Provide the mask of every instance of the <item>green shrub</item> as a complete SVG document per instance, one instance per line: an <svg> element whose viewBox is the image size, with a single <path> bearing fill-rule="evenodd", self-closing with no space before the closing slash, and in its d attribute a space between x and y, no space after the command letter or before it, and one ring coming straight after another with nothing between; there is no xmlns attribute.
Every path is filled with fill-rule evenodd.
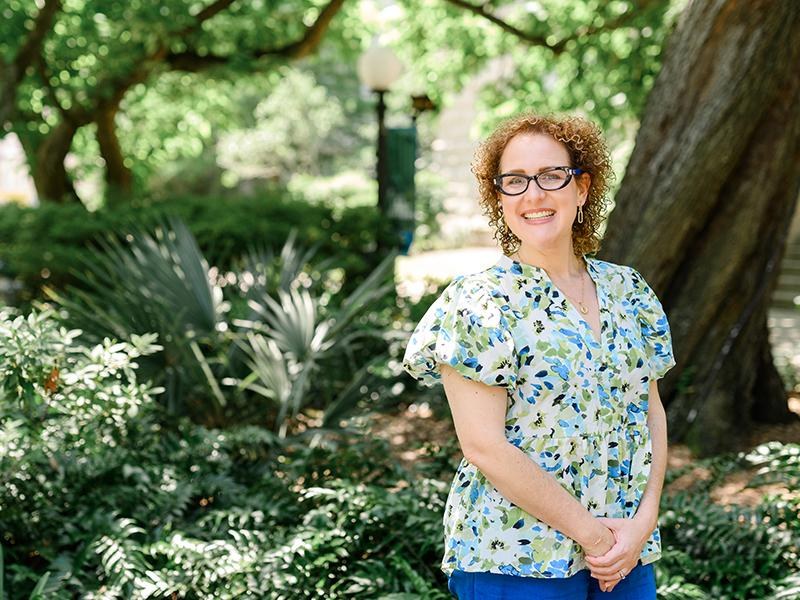
<svg viewBox="0 0 800 600"><path fill-rule="evenodd" d="M135 231L125 243L115 239L103 244L103 252L86 264L77 284L60 293L49 289L47 294L66 311L65 322L86 332L87 339L94 341L109 337L125 340L143 332L156 332L165 350L144 363L146 377L165 387L161 401L172 415L185 415L206 426L219 427L246 422L264 424L283 437L302 409L310 407L323 411L322 427L337 428L339 419L354 408L365 394L363 387L374 387L373 367L386 360L382 324L370 323L368 314L375 303L394 295L393 274L394 254L390 254L347 295L338 283L330 287L320 272L305 273L311 253L293 245L293 231L278 260L272 253L252 254L245 271L233 275L240 286L226 285L227 294L245 313L229 314L230 306L190 231L175 217L153 232Z"/></svg>
<svg viewBox="0 0 800 600"><path fill-rule="evenodd" d="M0 419L0 534L4 548L0 572L11 600L29 597L37 583L44 598L138 598L157 597L202 598L310 598L379 597L393 591L444 599L441 573L437 574L440 518L447 487L443 481L418 477L395 464L386 441L364 437L323 436L313 445L307 436L287 437L281 445L263 428L246 427L220 432L168 417L150 400L154 389L137 381L135 358L156 350L151 336L139 340L139 347L109 341L97 347L81 347L77 333L61 329L48 314L22 318L5 311L0 318L2 391ZM52 365L60 366L57 378L52 377Z"/></svg>
<svg viewBox="0 0 800 600"><path fill-rule="evenodd" d="M346 289L352 289L358 279L371 271L383 257L375 253L377 235L388 235L387 224L382 223L374 208L356 207L337 210L321 205L310 204L279 191L256 197L228 197L220 198L198 197L173 198L168 202L120 206L89 213L80 205L60 205L49 203L33 208L9 204L0 207L0 275L18 280L23 286L17 302L23 304L38 296L43 283L59 289L76 280L74 270L99 251L96 240L112 233L123 235L139 228L151 228L169 215L181 218L188 226L209 262L224 271L230 268L238 258L254 247L278 249L284 244L291 230L296 230L298 238L306 247L320 243L320 255L337 257L337 263L353 278L345 283Z"/></svg>
<svg viewBox="0 0 800 600"><path fill-rule="evenodd" d="M136 359L158 350L151 335L133 338L130 344L114 343L108 340L91 348L74 344L78 332L64 330L48 313L20 316L4 308L0 313L0 502L2 542L7 547L6 558L10 558L12 578L30 581L31 566L45 564L57 558L59 545L70 544L83 525L88 501L97 487L118 464L125 452L118 451L137 439L136 429L147 422L151 396L156 390L135 378ZM110 500L100 496L90 509L93 513ZM133 505L139 500L131 495L126 504Z"/></svg>
<svg viewBox="0 0 800 600"><path fill-rule="evenodd" d="M795 491L800 480L800 445L773 442L759 446L748 452L726 454L693 463L691 467L703 467L710 477L696 480L690 489L677 493L665 494L662 500L660 522L664 546L670 550L657 564L668 580L672 574L706 591L710 598L726 600L731 599L769 598L792 585L791 577L800 573L800 497L765 496L757 507L721 505L711 500L710 491L732 474L759 469L748 485L755 486L778 482ZM679 474L673 471L668 478L673 478Z"/></svg>

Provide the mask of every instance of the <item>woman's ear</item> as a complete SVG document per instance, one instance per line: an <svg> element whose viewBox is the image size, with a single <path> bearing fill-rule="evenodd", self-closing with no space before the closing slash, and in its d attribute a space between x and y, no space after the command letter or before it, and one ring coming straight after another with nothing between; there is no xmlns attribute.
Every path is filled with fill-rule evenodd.
<svg viewBox="0 0 800 600"><path fill-rule="evenodd" d="M591 184L591 175L588 173L583 173L578 176L576 181L578 188L580 196L582 196L585 201L588 196L588 194Z"/></svg>

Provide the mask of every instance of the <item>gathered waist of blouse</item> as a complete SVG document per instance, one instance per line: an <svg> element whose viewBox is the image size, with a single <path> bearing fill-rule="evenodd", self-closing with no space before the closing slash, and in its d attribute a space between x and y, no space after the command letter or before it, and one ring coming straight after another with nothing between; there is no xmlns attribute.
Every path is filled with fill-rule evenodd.
<svg viewBox="0 0 800 600"><path fill-rule="evenodd" d="M549 440L574 440L602 442L607 438L617 438L622 435L630 435L636 437L649 435L649 428L646 421L639 422L621 421L610 426L604 424L603 428L591 431L571 433L555 431L551 428L527 429L524 436L520 436L518 432L506 432L506 437L510 443L524 450L537 445L541 442Z"/></svg>

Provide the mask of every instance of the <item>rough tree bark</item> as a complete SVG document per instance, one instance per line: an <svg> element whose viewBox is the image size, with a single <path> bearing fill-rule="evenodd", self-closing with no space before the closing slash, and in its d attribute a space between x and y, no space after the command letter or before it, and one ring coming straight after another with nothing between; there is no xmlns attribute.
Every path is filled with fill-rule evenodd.
<svg viewBox="0 0 800 600"><path fill-rule="evenodd" d="M778 422L792 420L784 388L773 363L767 335L767 312L800 188L800 3L788 0L695 0L687 8L667 46L662 70L648 99L635 147L608 224L601 255L604 259L635 266L659 295L669 317L677 365L659 386L668 412L670 439L685 442L702 456L736 448L755 421Z"/></svg>

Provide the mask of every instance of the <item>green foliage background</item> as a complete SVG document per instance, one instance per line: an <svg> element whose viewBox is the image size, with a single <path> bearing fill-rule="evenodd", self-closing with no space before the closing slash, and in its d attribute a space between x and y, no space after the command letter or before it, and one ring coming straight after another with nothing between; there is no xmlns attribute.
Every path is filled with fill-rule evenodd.
<svg viewBox="0 0 800 600"><path fill-rule="evenodd" d="M332 393L303 396L298 412L283 411L272 386L296 384L300 361L275 333L324 331L343 300L377 265L376 241L386 233L374 206L374 105L357 80L355 62L376 33L398 53L408 70L388 97L389 125L406 125L409 94L426 92L442 110L492 60L503 64L499 77L481 91L472 137L480 137L500 119L524 110L580 112L599 123L606 133L620 180L646 99L658 73L663 47L686 0L541 0L526 3L492 0L470 9L448 0L405 0L399 3L343 2L318 45L305 54L292 51L329 4L316 0L234 2L201 24L196 17L214 3L195 0L64 0L38 55L14 87L14 109L1 122L0 136L16 133L35 172L67 132L66 171L82 201L25 208L7 205L0 210L0 270L22 285L21 310L0 310L0 598L402 598L448 598L440 570L441 515L458 454L455 436L427 443L413 466L401 465L391 444L368 427L376 413L399 415L406 406L430 406L440 418L448 414L441 392L421 389L401 373L398 362L405 336L437 293L414 305L391 295L379 299L341 335L347 340L379 328L381 340L359 348L359 359L377 359L370 386L347 386L349 357L343 352L314 372L314 384ZM757 507L724 507L713 501L711 489L727 477L757 469L756 486L775 476L798 488L798 445L767 444L749 452L701 462L714 476L683 493L664 495L661 524L666 553L656 564L660 598L791 598L800 596L798 498L766 494ZM231 315L215 320L194 357L169 351L191 338L178 316L110 284L102 298L118 297L110 314L162 311L150 322L176 326L137 332L88 319L85 333L66 327L70 314L27 309L40 301L43 283L64 295L75 314L80 284L104 234L130 241L131 232L154 225L165 213L182 217L199 245L198 257L238 283L266 274L259 298L241 289L225 294ZM230 337L215 331L265 310L284 278L264 255L279 251L292 230L335 264L336 275L308 269L289 281L299 299L321 309L310 321L272 322L272 346L245 370ZM150 375L165 363L188 378L198 392L184 401L212 404L215 386L247 382L236 399L249 405L216 427L168 409ZM0 83L7 79L43 2L8 0L0 9ZM419 220L433 226L443 183L430 169L437 114L420 116ZM133 185L122 191L103 181L110 171L99 144L99 114L114 110L113 129ZM274 416L291 424L277 432L263 423ZM347 407L330 399L343 387L348 394ZM182 270L166 269L175 285ZM106 254L97 264L115 267Z"/></svg>
<svg viewBox="0 0 800 600"><path fill-rule="evenodd" d="M442 511L458 454L455 438L425 444L413 467L403 466L386 437L376 435L358 415L338 434L292 437L280 443L259 426L209 429L165 415L152 400L153 388L138 379L135 358L159 350L151 336L130 343L84 346L75 332L60 329L50 314L32 314L25 318L6 311L0 314L2 394L0 417L0 498L3 550L0 572L6 598L28 598L38 581L42 597L159 598L163 597L266 598L447 598L446 583L439 570ZM710 498L710 489L728 477L756 470L752 486L779 481L795 490L800 478L798 445L769 443L739 454L729 454L687 466L708 471L711 477L697 481L692 489L663 497L661 523L666 552L656 565L660 599L796 598L800 512L798 498L768 493L756 508L720 506ZM55 360L62 369L56 390L44 385ZM684 474L679 470L668 473L667 483Z"/></svg>
<svg viewBox="0 0 800 600"><path fill-rule="evenodd" d="M12 131L20 137L34 171L65 122L77 123L67 168L70 177L92 182L78 193L89 206L117 202L119 190L107 190L103 178L106 168L97 141L96 113L103 105L117 109L114 129L137 193L167 192L190 177L199 189L242 184L242 172L285 181L295 174L329 175L350 169L368 174L372 167L375 127L371 97L360 89L355 68L357 58L377 33L396 50L407 71L387 98L390 124L407 120L410 93L427 93L440 108L449 104L472 77L497 58L505 62L500 77L482 91L473 136L483 135L497 120L524 110L583 112L605 129L620 168L624 167L643 104L658 71L662 46L686 1L599 0L542 0L517 7L511 0L481 4L485 13L503 18L507 28L447 0L410 0L387 7L375 2L344 2L334 15L316 51L298 58L288 51L327 6L321 2L235 2L201 24L195 22L205 4L190 0L120 2L116 0L64 0L44 41L41 54L17 87L16 111L3 125L3 133ZM0 23L0 72L13 61L34 21L38 6L31 0L9 0ZM419 121L423 156L434 139L435 118ZM315 134L302 132L303 123L314 124ZM241 154L242 139L247 141L246 155Z"/></svg>

